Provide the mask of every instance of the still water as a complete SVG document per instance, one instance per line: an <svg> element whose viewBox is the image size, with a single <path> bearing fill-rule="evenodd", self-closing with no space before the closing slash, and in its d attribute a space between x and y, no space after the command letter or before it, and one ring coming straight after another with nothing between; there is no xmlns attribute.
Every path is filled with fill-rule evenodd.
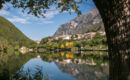
<svg viewBox="0 0 130 80"><path fill-rule="evenodd" d="M62 52L55 53L53 52L46 52L44 53L30 53L22 55L23 54L16 53L12 55L8 55L4 53L3 52L0 56L0 80L108 80L109 74L109 70L108 57L107 52L86 52L80 53Z"/></svg>

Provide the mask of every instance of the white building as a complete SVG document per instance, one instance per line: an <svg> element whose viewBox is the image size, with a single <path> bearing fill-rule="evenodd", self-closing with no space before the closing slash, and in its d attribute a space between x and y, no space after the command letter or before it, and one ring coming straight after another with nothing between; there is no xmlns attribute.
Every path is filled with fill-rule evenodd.
<svg viewBox="0 0 130 80"><path fill-rule="evenodd" d="M59 39L60 38L64 40L68 40L72 38L70 37L73 35L64 35L57 37L54 39Z"/></svg>

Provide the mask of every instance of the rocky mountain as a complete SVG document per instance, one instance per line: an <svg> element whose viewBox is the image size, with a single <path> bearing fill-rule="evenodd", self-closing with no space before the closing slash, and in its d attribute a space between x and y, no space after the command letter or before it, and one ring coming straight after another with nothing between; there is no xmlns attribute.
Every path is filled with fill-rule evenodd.
<svg viewBox="0 0 130 80"><path fill-rule="evenodd" d="M100 31L104 31L104 25L102 21L101 17L98 10L97 9L96 7L95 9L94 9L86 14L80 16L66 23L61 25L58 29L53 36L54 37L58 37L64 35L69 35L80 34L85 33L89 30Z"/></svg>
<svg viewBox="0 0 130 80"><path fill-rule="evenodd" d="M35 42L31 40L27 37L18 29L9 21L3 17L1 15L0 17L0 43L4 41L6 41L11 45L15 44L19 44L25 46L31 44L33 44Z"/></svg>

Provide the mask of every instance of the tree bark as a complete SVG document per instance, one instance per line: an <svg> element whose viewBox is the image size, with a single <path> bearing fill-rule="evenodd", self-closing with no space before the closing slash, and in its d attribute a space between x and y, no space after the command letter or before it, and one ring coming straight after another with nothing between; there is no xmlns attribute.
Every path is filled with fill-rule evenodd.
<svg viewBox="0 0 130 80"><path fill-rule="evenodd" d="M107 39L108 43L109 53L109 66L110 64L109 73L109 80L130 80L130 4L130 0L94 0L95 4L97 7L100 13L104 23Z"/></svg>

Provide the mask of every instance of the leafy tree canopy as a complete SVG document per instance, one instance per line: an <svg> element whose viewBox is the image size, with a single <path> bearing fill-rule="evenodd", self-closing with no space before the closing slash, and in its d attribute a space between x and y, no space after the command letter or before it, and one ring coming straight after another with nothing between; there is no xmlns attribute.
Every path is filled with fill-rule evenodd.
<svg viewBox="0 0 130 80"><path fill-rule="evenodd" d="M79 9L78 10L79 6L79 4L83 1L81 0L0 0L0 9L2 9L4 4L7 3L7 2L12 4L14 6L12 7L18 8L22 8L22 11L25 12L25 9L27 13L30 14L31 14L38 17L41 16L45 17L44 15L48 9L49 10L52 6L56 6L56 9L60 9L60 12L69 11L70 13L73 9L79 16L81 13Z"/></svg>

